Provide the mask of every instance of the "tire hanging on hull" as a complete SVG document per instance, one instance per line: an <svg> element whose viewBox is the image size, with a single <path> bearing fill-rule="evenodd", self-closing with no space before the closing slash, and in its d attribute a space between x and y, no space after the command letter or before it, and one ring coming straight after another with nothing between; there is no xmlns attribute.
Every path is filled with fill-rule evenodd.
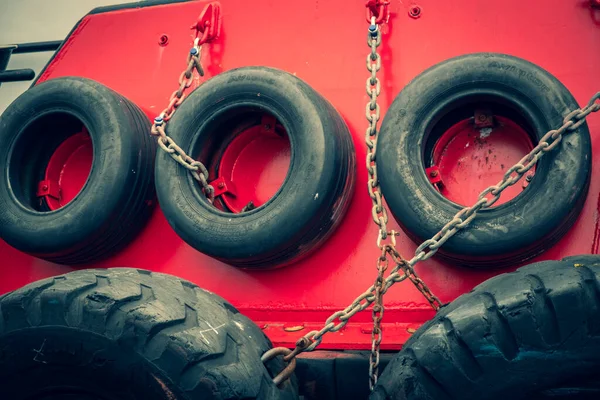
<svg viewBox="0 0 600 400"><path fill-rule="evenodd" d="M418 76L405 87L389 108L382 123L378 146L379 175L383 194L395 218L410 238L419 243L433 236L463 207L444 197L431 183L425 171L432 163L432 151L440 137L455 124L473 116L473 111L485 104L495 114L512 121L529 134L532 143L536 144L545 133L562 125L564 116L579 106L565 86L548 72L529 62L512 56L490 53L477 53L454 58L433 66ZM468 228L459 232L447 241L437 254L446 261L477 268L494 268L522 262L539 254L550 248L566 234L581 212L588 192L591 173L591 138L585 122L574 131L567 133L558 145L559 149L547 153L537 164L533 178L524 191L508 202L479 212ZM473 198L468 205L473 204L477 199Z"/></svg>

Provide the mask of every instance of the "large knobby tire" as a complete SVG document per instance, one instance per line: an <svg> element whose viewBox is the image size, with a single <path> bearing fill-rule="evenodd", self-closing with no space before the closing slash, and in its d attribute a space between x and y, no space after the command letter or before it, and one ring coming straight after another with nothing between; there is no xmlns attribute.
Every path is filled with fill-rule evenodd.
<svg viewBox="0 0 600 400"><path fill-rule="evenodd" d="M66 264L80 264L92 262L110 256L130 242L144 225L151 213L154 200L153 169L156 143L149 135L150 121L137 106L100 83L85 78L67 77L48 81L35 86L25 92L8 107L0 119L0 159L4 163L0 170L0 238L19 250L50 261ZM51 211L44 200L36 196L37 185L42 180L50 158L61 143L81 130L83 126L87 129L93 146L93 161L87 181L75 198L60 208Z"/></svg>
<svg viewBox="0 0 600 400"><path fill-rule="evenodd" d="M435 400L458 399L507 399L532 398L544 391L558 395L562 391L554 389L572 385L573 379L582 382L597 375L600 364L600 256L576 256L557 261L544 261L524 267L513 273L503 274L485 282L441 309L434 319L426 323L407 341L402 350L383 372L370 399Z"/></svg>
<svg viewBox="0 0 600 400"><path fill-rule="evenodd" d="M458 121L472 117L473 107L485 104L493 113L513 120L529 133L531 141L536 144L545 133L562 125L564 116L579 106L565 86L548 72L525 60L502 54L480 53L457 57L438 64L419 75L404 88L391 105L382 124L378 147L378 168L382 191L393 215L410 238L419 243L437 233L463 207L443 197L430 182L425 172L435 143L443 132ZM493 268L522 262L539 254L551 247L564 236L579 216L588 192L591 170L591 143L588 129L585 123L576 130L566 134L557 148L545 155L538 163L532 180L524 191L512 200L493 208L481 210L471 224L448 240L437 254L449 261L470 267Z"/></svg>
<svg viewBox="0 0 600 400"><path fill-rule="evenodd" d="M351 136L343 120L331 104L300 79L284 71L263 67L244 67L223 73L205 82L184 101L167 125L166 132L186 153L208 165L216 153L232 139L235 123L258 112L265 112L275 117L283 126L289 137L291 157L288 173L279 190L268 202L253 210L236 214L221 211L209 203L191 174L164 152L158 151L156 173L157 193L160 205L170 225L184 241L199 251L233 265L249 268L279 267L304 257L325 241L340 222L350 202L355 178L355 155ZM217 177L215 171L210 171L209 182Z"/></svg>
<svg viewBox="0 0 600 400"><path fill-rule="evenodd" d="M260 360L261 355L271 347L271 343L257 326L221 298L177 277L143 270L117 268L105 270L83 270L39 281L0 297L0 398L15 400L51 399L57 398L122 400L283 399L297 399L295 383L288 380L278 387L273 384L270 374L275 374L283 368L281 359L272 360L268 371Z"/></svg>

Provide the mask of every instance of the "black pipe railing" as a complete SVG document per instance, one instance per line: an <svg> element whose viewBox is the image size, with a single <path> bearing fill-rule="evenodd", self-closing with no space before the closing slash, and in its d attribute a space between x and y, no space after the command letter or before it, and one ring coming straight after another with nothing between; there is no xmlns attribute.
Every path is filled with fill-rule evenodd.
<svg viewBox="0 0 600 400"><path fill-rule="evenodd" d="M19 44L15 45L16 47L12 52L13 54L26 53L37 52L54 51L58 49L63 41L46 41L44 42L36 42Z"/></svg>
<svg viewBox="0 0 600 400"><path fill-rule="evenodd" d="M6 70L9 61L12 54L52 51L56 51L61 45L62 41L46 41L44 42L37 42L0 46L0 85L5 82L28 81L33 80L35 76L35 72L31 69L28 68L24 69Z"/></svg>

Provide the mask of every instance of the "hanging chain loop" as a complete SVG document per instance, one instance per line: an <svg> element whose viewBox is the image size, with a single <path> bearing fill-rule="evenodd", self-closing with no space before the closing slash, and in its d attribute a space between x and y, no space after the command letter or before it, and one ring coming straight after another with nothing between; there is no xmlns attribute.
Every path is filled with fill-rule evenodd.
<svg viewBox="0 0 600 400"><path fill-rule="evenodd" d="M516 183L548 152L556 148L564 135L576 130L582 125L589 114L600 110L600 92L596 93L584 108L575 110L566 115L560 128L547 132L539 141L538 145L505 173L501 181L483 190L473 206L463 208L435 235L418 246L412 259L406 261L396 249L395 232L387 230L388 217L379 188L376 161L377 139L377 123L380 118L380 107L376 100L381 90L381 83L377 76L381 66L381 58L376 49L381 43L381 34L377 22L372 17L367 41L371 51L367 58L367 69L371 74L366 83L366 90L371 100L366 104L366 118L369 123L366 133L365 141L367 145L368 192L373 204L371 213L373 221L379 228L377 245L381 251L377 261L378 273L374 284L361 294L346 308L332 314L326 321L321 330L314 330L307 333L297 341L295 349L275 348L266 353L262 358L268 358L267 354L285 354L283 359L290 364L272 380L278 385L293 373L292 363L297 355L306 351L313 351L321 342L324 335L329 332L336 332L342 329L355 314L368 308L371 304L375 303L372 310L373 326L369 373L371 391L377 382L379 359L379 348L382 338L381 325L384 309L382 299L384 294L395 284L409 279L437 312L443 305L413 269L418 262L431 258L443 244L459 231L467 227L473 220L481 209L489 208L499 199L503 191ZM386 279L384 274L388 267L388 254L395 265Z"/></svg>
<svg viewBox="0 0 600 400"><path fill-rule="evenodd" d="M430 303L436 305L438 309L443 305L431 292L420 278L415 274L414 267L418 262L426 260L433 256L446 241L460 230L466 228L475 217L479 210L490 207L497 201L504 189L514 184L541 159L543 155L555 148L561 140L563 135L573 131L583 124L587 115L600 110L600 92L597 92L584 108L575 110L566 115L560 128L547 132L540 140L537 146L517 163L513 167L509 168L500 182L483 190L474 206L462 208L438 233L418 247L412 259L407 261L389 244L384 245L385 251L393 260L396 265L383 281L383 288L380 293L385 294L393 285L408 279L416 286ZM296 342L296 348L284 360L289 361L298 354L307 351L312 351L320 344L324 335L329 332L336 332L343 328L355 314L367 308L376 301L376 286L372 285L344 309L333 313L326 321L322 329L308 332ZM489 198L485 196L494 196Z"/></svg>
<svg viewBox="0 0 600 400"><path fill-rule="evenodd" d="M377 50L381 43L381 32L377 17L373 15L368 29L367 45L371 48L366 60L366 66L370 74L366 81L366 92L370 99L366 106L365 115L369 124L366 130L365 141L367 148L366 167L369 175L368 184L368 192L372 202L372 219L379 229L377 243L380 253L376 261L377 274L374 284L374 304L371 311L373 324L371 335L371 350L369 362L369 386L372 391L377 382L380 358L380 347L383 337L381 322L384 314L384 305L383 301L385 272L388 267L388 252L395 249L396 243L395 239L396 233L387 231L388 214L383 202L377 173L376 154L378 139L378 123L380 119L380 107L377 101L381 91L381 83L376 73L381 69L381 57Z"/></svg>
<svg viewBox="0 0 600 400"><path fill-rule="evenodd" d="M209 174L203 163L192 158L166 134L166 124L172 117L177 107L182 103L185 98L185 91L192 85L195 71L203 78L204 72L201 62L202 48L203 43L207 40L206 35L207 29L203 34L199 29L194 44L187 56L187 68L179 75L179 87L171 94L168 105L154 120L151 130L151 135L157 136L159 148L166 152L168 155L190 172L193 178L199 182L208 201L212 203L214 199L214 187L208 183Z"/></svg>

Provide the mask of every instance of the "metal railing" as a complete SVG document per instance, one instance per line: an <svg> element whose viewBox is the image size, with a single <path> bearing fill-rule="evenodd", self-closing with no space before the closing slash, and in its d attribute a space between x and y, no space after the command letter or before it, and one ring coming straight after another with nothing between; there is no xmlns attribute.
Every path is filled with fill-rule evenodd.
<svg viewBox="0 0 600 400"><path fill-rule="evenodd" d="M62 41L53 41L37 42L8 45L0 45L0 84L7 82L26 81L33 80L35 76L35 72L30 68L7 70L6 71L11 55L15 54L39 52L55 51L61 46Z"/></svg>

